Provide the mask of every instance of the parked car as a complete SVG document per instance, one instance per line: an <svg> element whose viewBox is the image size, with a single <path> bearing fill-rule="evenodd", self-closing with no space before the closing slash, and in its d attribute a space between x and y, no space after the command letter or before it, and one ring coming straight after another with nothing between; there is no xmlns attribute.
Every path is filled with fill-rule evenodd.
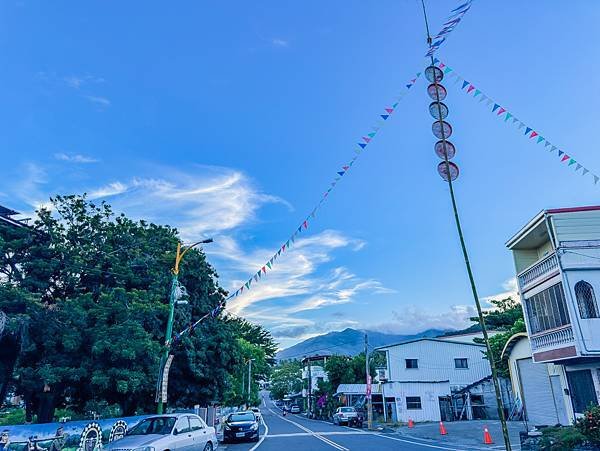
<svg viewBox="0 0 600 451"><path fill-rule="evenodd" d="M253 411L243 411L229 414L223 424L223 442L241 440L248 440L259 441L259 423Z"/></svg>
<svg viewBox="0 0 600 451"><path fill-rule="evenodd" d="M275 406L281 408L283 406L283 402L280 400L276 400L275 402Z"/></svg>
<svg viewBox="0 0 600 451"><path fill-rule="evenodd" d="M262 421L262 415L260 409L257 407L252 407L250 410L254 413L256 418L259 423L259 425Z"/></svg>
<svg viewBox="0 0 600 451"><path fill-rule="evenodd" d="M142 420L130 429L123 438L113 441L102 448L106 451L113 451L127 449L151 449L158 451L184 449L191 449L207 451L212 451L218 447L215 429L208 426L198 415L186 414L163 415L153 416Z"/></svg>
<svg viewBox="0 0 600 451"><path fill-rule="evenodd" d="M352 421L353 423L358 416L357 410L353 407L338 407L333 415L333 423L337 425L348 424Z"/></svg>
<svg viewBox="0 0 600 451"><path fill-rule="evenodd" d="M292 405L290 408L290 412L293 414L301 413L300 412L300 407L297 405Z"/></svg>

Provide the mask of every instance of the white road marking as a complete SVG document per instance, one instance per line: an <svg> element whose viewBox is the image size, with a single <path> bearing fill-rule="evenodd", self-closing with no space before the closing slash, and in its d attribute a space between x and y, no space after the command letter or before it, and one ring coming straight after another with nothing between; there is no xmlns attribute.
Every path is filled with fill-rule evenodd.
<svg viewBox="0 0 600 451"><path fill-rule="evenodd" d="M330 435L364 435L368 433L364 432L352 432L334 431L329 432L318 432L318 434L323 436ZM286 437L307 436L312 435L312 433L304 432L297 433L291 433L273 434L269 435L269 438Z"/></svg>
<svg viewBox="0 0 600 451"><path fill-rule="evenodd" d="M257 449L262 443L268 435L269 431L269 429L265 419L263 415L261 413L261 421L265 428L265 432L259 440L249 451L253 451ZM264 398L263 399L263 403L266 407L266 404Z"/></svg>
<svg viewBox="0 0 600 451"><path fill-rule="evenodd" d="M349 449L342 446L332 441L313 431L294 421L288 419L278 414L269 407L269 411L275 415L279 416L283 420L295 425L297 427L306 432L310 435L337 449L341 451L349 451Z"/></svg>

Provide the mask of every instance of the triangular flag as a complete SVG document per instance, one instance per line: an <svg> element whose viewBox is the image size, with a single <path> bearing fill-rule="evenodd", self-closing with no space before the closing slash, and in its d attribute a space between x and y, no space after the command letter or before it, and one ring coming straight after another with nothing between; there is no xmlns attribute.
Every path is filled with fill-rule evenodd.
<svg viewBox="0 0 600 451"><path fill-rule="evenodd" d="M498 111L497 116L498 114L498 116L502 114L506 111L505 109L501 107Z"/></svg>
<svg viewBox="0 0 600 451"><path fill-rule="evenodd" d="M487 106L490 106L493 102L494 101L488 98L486 101Z"/></svg>
<svg viewBox="0 0 600 451"><path fill-rule="evenodd" d="M477 97L480 93L481 95L481 91L477 89L476 88L474 95L474 97Z"/></svg>
<svg viewBox="0 0 600 451"><path fill-rule="evenodd" d="M542 142L543 140L544 142L544 138L541 136L539 136L537 140L537 142L538 144Z"/></svg>
<svg viewBox="0 0 600 451"><path fill-rule="evenodd" d="M303 223L304 228L307 229L308 225L307 221L306 219Z"/></svg>
<svg viewBox="0 0 600 451"><path fill-rule="evenodd" d="M409 90L412 85L411 84L407 84L406 86Z"/></svg>
<svg viewBox="0 0 600 451"><path fill-rule="evenodd" d="M375 126L374 126L370 128L376 132L381 129L379 128L381 127Z"/></svg>
<svg viewBox="0 0 600 451"><path fill-rule="evenodd" d="M505 122L512 117L512 114L509 112L508 111L505 117Z"/></svg>
<svg viewBox="0 0 600 451"><path fill-rule="evenodd" d="M296 233L300 233L301 231L302 226L299 226Z"/></svg>
<svg viewBox="0 0 600 451"><path fill-rule="evenodd" d="M469 93L475 89L476 88L472 85L471 84L467 90L467 93Z"/></svg>
<svg viewBox="0 0 600 451"><path fill-rule="evenodd" d="M520 129L524 127L526 125L520 121L519 120L519 124L518 128Z"/></svg>
<svg viewBox="0 0 600 451"><path fill-rule="evenodd" d="M575 171L578 171L582 166L581 164L577 163L577 165Z"/></svg>
<svg viewBox="0 0 600 451"><path fill-rule="evenodd" d="M525 133L523 134L527 135L533 130L529 127L527 127Z"/></svg>
<svg viewBox="0 0 600 451"><path fill-rule="evenodd" d="M249 281L245 283L246 288L249 289L250 283L250 281Z"/></svg>
<svg viewBox="0 0 600 451"><path fill-rule="evenodd" d="M254 275L254 279L256 283L258 280L258 275ZM260 272L259 273L260 275Z"/></svg>
<svg viewBox="0 0 600 451"><path fill-rule="evenodd" d="M387 120L389 116L390 115L379 115L385 120Z"/></svg>
<svg viewBox="0 0 600 451"><path fill-rule="evenodd" d="M282 249L279 249L277 253L278 257L281 253L282 251Z"/></svg>
<svg viewBox="0 0 600 451"><path fill-rule="evenodd" d="M346 173L344 171L341 171L337 172L340 176L342 176Z"/></svg>
<svg viewBox="0 0 600 451"><path fill-rule="evenodd" d="M564 153L564 151L560 150L559 149L558 154L559 157L563 155Z"/></svg>
<svg viewBox="0 0 600 451"><path fill-rule="evenodd" d="M480 103L486 99L488 97L484 94L483 93L479 101Z"/></svg>
<svg viewBox="0 0 600 451"><path fill-rule="evenodd" d="M273 259L270 260L270 261L266 263L266 266L270 269L272 269L272 263Z"/></svg>
<svg viewBox="0 0 600 451"><path fill-rule="evenodd" d="M561 160L563 162L570 159L570 156L566 154L565 153Z"/></svg>
<svg viewBox="0 0 600 451"><path fill-rule="evenodd" d="M538 134L538 133L534 131L533 130L530 136L530 138L532 138L539 135Z"/></svg>
<svg viewBox="0 0 600 451"><path fill-rule="evenodd" d="M391 108L385 108L385 111L389 113L390 114L392 114L394 110Z"/></svg>
<svg viewBox="0 0 600 451"><path fill-rule="evenodd" d="M411 80L411 84L414 84L416 82L416 78L415 78Z"/></svg>
<svg viewBox="0 0 600 451"><path fill-rule="evenodd" d="M576 163L576 160L575 160L571 158L568 165L570 166Z"/></svg>
<svg viewBox="0 0 600 451"><path fill-rule="evenodd" d="M514 117L513 118L513 124L517 122L518 122L518 118Z"/></svg>
<svg viewBox="0 0 600 451"><path fill-rule="evenodd" d="M240 294L244 291L243 290L244 286L243 286L242 287L241 286L239 290Z"/></svg>
<svg viewBox="0 0 600 451"><path fill-rule="evenodd" d="M416 75L417 79L421 74L421 72L418 72Z"/></svg>
<svg viewBox="0 0 600 451"><path fill-rule="evenodd" d="M551 143L546 140L545 145L545 147L547 147L551 145Z"/></svg>
<svg viewBox="0 0 600 451"><path fill-rule="evenodd" d="M342 167L346 172L349 168L349 166L344 166Z"/></svg>
<svg viewBox="0 0 600 451"><path fill-rule="evenodd" d="M372 138L377 134L373 132L374 133L370 133L366 136L370 136L368 137Z"/></svg>
<svg viewBox="0 0 600 451"><path fill-rule="evenodd" d="M554 151L557 147L553 145L552 146L550 150L550 152Z"/></svg>
<svg viewBox="0 0 600 451"><path fill-rule="evenodd" d="M446 65L442 62L440 62L439 67L441 69L443 69L445 66Z"/></svg>
<svg viewBox="0 0 600 451"><path fill-rule="evenodd" d="M368 143L372 140L371 139L366 137L362 137L363 141L366 141L364 142Z"/></svg>
<svg viewBox="0 0 600 451"><path fill-rule="evenodd" d="M455 82L454 83L455 85L459 83L459 82L463 80L462 77L461 77L457 75L456 78Z"/></svg>
<svg viewBox="0 0 600 451"><path fill-rule="evenodd" d="M501 105L495 104L494 105L494 106L492 110L492 112L495 112L500 106Z"/></svg>
<svg viewBox="0 0 600 451"><path fill-rule="evenodd" d="M584 168L583 167L583 171L582 175L584 176L585 175L590 171L588 169Z"/></svg>
<svg viewBox="0 0 600 451"><path fill-rule="evenodd" d="M285 252L286 244L283 244L281 248L281 251L284 252Z"/></svg>
<svg viewBox="0 0 600 451"><path fill-rule="evenodd" d="M593 175L594 179L594 183L597 184L599 180L599 177L595 175Z"/></svg>
<svg viewBox="0 0 600 451"><path fill-rule="evenodd" d="M400 102L395 102L392 106L392 108L396 108L399 103Z"/></svg>
<svg viewBox="0 0 600 451"><path fill-rule="evenodd" d="M365 148L367 144L365 143L359 143L358 145L364 149Z"/></svg>
<svg viewBox="0 0 600 451"><path fill-rule="evenodd" d="M461 90L462 89L464 89L468 84L469 86L469 82L465 80L463 83Z"/></svg>
<svg viewBox="0 0 600 451"><path fill-rule="evenodd" d="M438 63L440 60L438 58L434 58L433 63L434 64Z"/></svg>
<svg viewBox="0 0 600 451"><path fill-rule="evenodd" d="M451 70L452 72L452 69L448 67L447 66L444 70L444 74L448 74Z"/></svg>

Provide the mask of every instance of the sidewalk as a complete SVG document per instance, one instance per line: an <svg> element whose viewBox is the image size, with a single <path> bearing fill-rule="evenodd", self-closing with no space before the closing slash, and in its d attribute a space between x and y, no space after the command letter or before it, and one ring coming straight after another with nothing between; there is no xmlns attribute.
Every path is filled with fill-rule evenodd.
<svg viewBox="0 0 600 451"><path fill-rule="evenodd" d="M467 446L477 446L478 448L503 449L504 445L500 422L497 420L473 420L469 421L444 422L448 435L442 436L439 432L439 423L418 423L409 429L406 425L395 429L397 432L408 437L432 440L449 444ZM508 423L510 441L513 449L516 450L520 449L519 431L525 431L525 425L521 422L512 421ZM493 441L493 445L486 445L483 443L484 427L487 427L492 437Z"/></svg>

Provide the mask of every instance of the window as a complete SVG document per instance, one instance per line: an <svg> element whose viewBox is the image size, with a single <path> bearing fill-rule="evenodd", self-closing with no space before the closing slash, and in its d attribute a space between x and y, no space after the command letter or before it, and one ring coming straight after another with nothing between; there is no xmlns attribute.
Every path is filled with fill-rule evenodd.
<svg viewBox="0 0 600 451"><path fill-rule="evenodd" d="M200 430L203 429L203 426L201 421L200 418L196 417L189 417L190 425L192 431Z"/></svg>
<svg viewBox="0 0 600 451"><path fill-rule="evenodd" d="M467 369L468 367L468 359L466 358L456 358L454 359L455 363L455 368L458 369Z"/></svg>
<svg viewBox="0 0 600 451"><path fill-rule="evenodd" d="M421 398L419 397L406 397L406 406L407 410L418 410L422 409L421 402Z"/></svg>
<svg viewBox="0 0 600 451"><path fill-rule="evenodd" d="M566 325L570 323L569 315L567 309L562 283L558 283L535 295L525 300L531 333L534 334Z"/></svg>
<svg viewBox="0 0 600 451"><path fill-rule="evenodd" d="M589 283L582 280L576 283L574 289L579 311L580 315L582 319L598 318L598 309L593 288Z"/></svg>
<svg viewBox="0 0 600 451"><path fill-rule="evenodd" d="M418 359L405 359L407 369L417 369L418 367Z"/></svg>
<svg viewBox="0 0 600 451"><path fill-rule="evenodd" d="M190 429L188 417L181 417L177 422L175 426L176 431L177 430L178 434L190 432L191 429Z"/></svg>

